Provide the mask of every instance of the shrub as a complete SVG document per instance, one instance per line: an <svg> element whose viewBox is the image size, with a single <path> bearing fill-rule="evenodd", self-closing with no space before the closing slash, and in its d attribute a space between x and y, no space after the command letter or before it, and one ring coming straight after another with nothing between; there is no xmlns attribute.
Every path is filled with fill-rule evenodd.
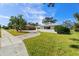
<svg viewBox="0 0 79 59"><path fill-rule="evenodd" d="M70 34L70 29L61 25L58 25L54 27L54 30L59 34Z"/></svg>

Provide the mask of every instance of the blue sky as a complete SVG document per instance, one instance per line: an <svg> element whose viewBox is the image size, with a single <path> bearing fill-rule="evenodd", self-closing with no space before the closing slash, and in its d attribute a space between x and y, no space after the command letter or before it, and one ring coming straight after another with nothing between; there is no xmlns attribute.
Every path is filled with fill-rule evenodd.
<svg viewBox="0 0 79 59"><path fill-rule="evenodd" d="M23 14L26 21L29 22L35 22L33 23L39 22L37 23L42 24L42 19L47 16L51 16L55 18L56 20L57 18L57 24L61 24L62 23L66 20L76 21L75 20L75 18L73 16L74 13L79 12L79 4L78 3L74 4L76 3L62 3L64 4L60 3L56 3L55 6L56 7L50 7L50 8L43 4L27 3L29 4L25 3L19 3L21 4L17 3L13 3L15 4L9 3L10 4L6 3L7 4L2 3L2 5L0 2L0 24L3 25L7 25L9 21L10 16L17 16L19 14Z"/></svg>

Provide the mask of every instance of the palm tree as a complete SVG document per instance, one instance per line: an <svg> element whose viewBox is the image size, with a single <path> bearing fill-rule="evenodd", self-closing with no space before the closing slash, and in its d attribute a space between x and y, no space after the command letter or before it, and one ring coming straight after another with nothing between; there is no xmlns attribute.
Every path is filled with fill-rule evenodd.
<svg viewBox="0 0 79 59"><path fill-rule="evenodd" d="M53 19L53 17L45 17L42 22L42 23L47 24L51 24L56 22L56 19Z"/></svg>
<svg viewBox="0 0 79 59"><path fill-rule="evenodd" d="M55 3L48 3L48 7L54 7L55 5Z"/></svg>

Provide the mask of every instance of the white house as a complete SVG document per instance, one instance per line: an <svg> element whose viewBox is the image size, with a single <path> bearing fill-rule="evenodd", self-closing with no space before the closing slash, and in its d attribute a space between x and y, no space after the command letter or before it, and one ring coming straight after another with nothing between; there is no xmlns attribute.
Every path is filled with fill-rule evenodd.
<svg viewBox="0 0 79 59"><path fill-rule="evenodd" d="M37 28L42 29L53 29L55 25L56 26L58 24L43 24L38 26L37 27Z"/></svg>

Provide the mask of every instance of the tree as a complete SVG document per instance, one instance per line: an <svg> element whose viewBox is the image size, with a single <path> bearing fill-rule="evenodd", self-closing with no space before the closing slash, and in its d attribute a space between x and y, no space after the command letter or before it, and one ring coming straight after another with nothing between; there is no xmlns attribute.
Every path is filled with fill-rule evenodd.
<svg viewBox="0 0 79 59"><path fill-rule="evenodd" d="M43 3L45 4L49 7L54 7L55 5L55 3Z"/></svg>
<svg viewBox="0 0 79 59"><path fill-rule="evenodd" d="M20 30L21 31L26 25L27 24L24 18L23 19L23 15L20 15L16 16L11 16L10 19L10 23L9 21L8 26L12 28L17 30L18 32Z"/></svg>
<svg viewBox="0 0 79 59"><path fill-rule="evenodd" d="M45 17L42 22L42 23L47 24L51 24L56 22L56 19L53 19L53 17Z"/></svg>
<svg viewBox="0 0 79 59"><path fill-rule="evenodd" d="M17 28L21 31L26 25L27 24L24 18L23 19L23 15L18 15L17 19L17 23L15 24L17 24Z"/></svg>
<svg viewBox="0 0 79 59"><path fill-rule="evenodd" d="M55 5L55 3L48 3L48 7L54 7Z"/></svg>
<svg viewBox="0 0 79 59"><path fill-rule="evenodd" d="M28 25L37 26L40 24L36 23L29 22Z"/></svg>
<svg viewBox="0 0 79 59"><path fill-rule="evenodd" d="M9 22L8 25L9 28L12 29L13 29L12 24L12 22Z"/></svg>
<svg viewBox="0 0 79 59"><path fill-rule="evenodd" d="M40 24L36 23L35 25L38 26Z"/></svg>
<svg viewBox="0 0 79 59"><path fill-rule="evenodd" d="M76 17L77 23L76 22L74 26L75 30L75 31L79 31L79 13L75 13L74 15L75 19Z"/></svg>
<svg viewBox="0 0 79 59"><path fill-rule="evenodd" d="M64 26L70 29L73 27L74 23L70 20L66 20L63 24L63 26Z"/></svg>
<svg viewBox="0 0 79 59"><path fill-rule="evenodd" d="M42 22L42 23L46 24L51 23L49 24L54 23L56 22L56 20L52 18L54 17L45 17ZM45 4L49 7L54 7L55 5L55 3L43 3Z"/></svg>
<svg viewBox="0 0 79 59"><path fill-rule="evenodd" d="M16 29L16 25L17 19L16 21L16 16L11 16L9 20L10 22L9 21L8 26L13 27L11 28Z"/></svg>

